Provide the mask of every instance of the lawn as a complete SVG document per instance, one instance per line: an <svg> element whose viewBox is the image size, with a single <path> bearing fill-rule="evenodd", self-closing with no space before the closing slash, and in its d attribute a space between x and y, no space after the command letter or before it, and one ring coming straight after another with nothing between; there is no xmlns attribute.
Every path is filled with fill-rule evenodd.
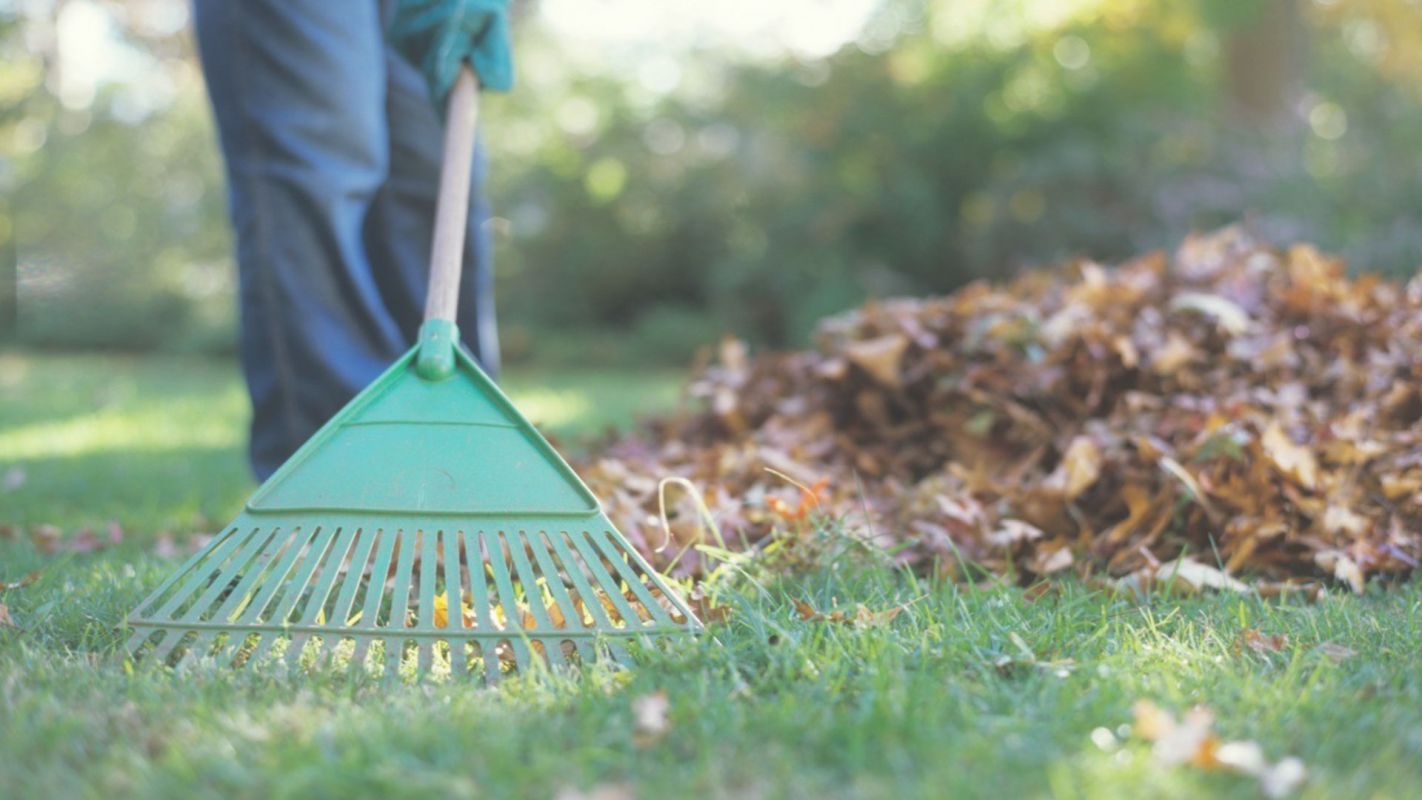
<svg viewBox="0 0 1422 800"><path fill-rule="evenodd" d="M9 353L0 360L0 520L19 528L121 525L123 543L97 552L40 555L22 529L0 539L0 582L40 571L34 584L0 594L17 627L0 627L0 797L172 796L711 797L1135 797L1262 796L1259 781L1223 772L1162 764L1131 724L1140 699L1179 713L1198 703L1210 706L1221 738L1257 741L1270 761L1296 755L1309 769L1301 797L1411 797L1422 782L1422 586L1372 587L1366 596L1280 601L1245 595L1120 597L1068 583L1043 594L1004 586L944 584L901 573L849 544L848 532L826 523L808 566L788 576L767 558L749 562L724 580L729 617L696 642L644 656L632 672L592 668L578 676L533 674L490 690L439 682L393 686L356 680L197 668L176 672L123 657L122 616L177 563L153 551L161 530L183 534L220 525L252 487L241 458L245 402L232 365L174 358L62 357ZM583 373L555 377L515 373L506 381L517 402L569 441L675 399L675 376ZM862 604L870 613L860 625L803 617L796 600L828 614ZM1285 637L1255 649L1240 641L1246 629ZM665 724L649 711L662 691L668 701Z"/></svg>

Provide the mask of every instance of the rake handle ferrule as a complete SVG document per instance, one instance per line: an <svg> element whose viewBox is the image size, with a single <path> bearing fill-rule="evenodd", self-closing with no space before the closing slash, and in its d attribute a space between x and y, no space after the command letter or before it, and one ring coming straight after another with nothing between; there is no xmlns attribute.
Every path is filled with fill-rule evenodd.
<svg viewBox="0 0 1422 800"><path fill-rule="evenodd" d="M454 368L454 345L458 340L457 330L454 326L466 236L478 107L478 79L468 65L463 65L448 98L443 155L431 253L430 276L425 313L425 324L421 327L419 363L421 376L430 379L446 378ZM447 330L444 325L435 326L435 322L447 323Z"/></svg>
<svg viewBox="0 0 1422 800"><path fill-rule="evenodd" d="M458 327L453 321L435 318L426 320L422 325L419 332L419 347L416 363L417 374L422 378L429 381L439 381L451 376L455 370L455 351L459 338Z"/></svg>

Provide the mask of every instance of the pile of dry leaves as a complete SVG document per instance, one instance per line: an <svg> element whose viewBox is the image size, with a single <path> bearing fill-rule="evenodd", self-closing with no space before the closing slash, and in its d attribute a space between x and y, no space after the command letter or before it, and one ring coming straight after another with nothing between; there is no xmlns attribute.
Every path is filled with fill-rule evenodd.
<svg viewBox="0 0 1422 800"><path fill-rule="evenodd" d="M744 548L803 531L817 514L843 518L848 531L892 549L902 561L957 573L967 562L1024 579L1072 570L1094 578L1207 572L1201 580L1235 582L1206 563L1266 585L1334 578L1358 591L1370 575L1407 575L1422 557L1422 281L1402 285L1371 276L1349 279L1343 264L1304 244L1280 251L1263 246L1241 228L1186 239L1173 257L1157 252L1111 268L1085 261L1023 275L1007 285L973 284L947 297L876 302L821 324L813 350L749 357L741 344L728 340L689 388L701 407L607 443L581 470L629 538L659 563L708 536L684 491L669 500L671 547L653 554L666 537L658 512L659 479L681 475L699 489L728 544ZM695 556L676 562L679 572L705 568Z"/></svg>

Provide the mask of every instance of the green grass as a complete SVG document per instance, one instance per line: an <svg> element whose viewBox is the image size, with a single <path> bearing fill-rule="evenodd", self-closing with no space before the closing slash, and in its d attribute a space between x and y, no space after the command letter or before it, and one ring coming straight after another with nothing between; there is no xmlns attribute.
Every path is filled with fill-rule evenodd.
<svg viewBox="0 0 1422 800"><path fill-rule="evenodd" d="M40 556L24 538L0 541L0 581L41 570L37 583L2 595L20 629L0 631L0 797L322 797L401 796L553 797L561 790L627 784L638 797L1259 797L1257 783L1238 776L1158 766L1139 737L1121 736L1119 749L1094 744L1092 731L1126 726L1138 698L1178 711L1200 702L1214 708L1222 737L1258 740L1269 759L1298 755L1311 771L1303 797L1412 797L1422 782L1422 587L1416 583L1310 605L1242 596L1113 598L1069 584L1032 602L1019 589L928 583L860 557L821 558L804 573L777 578L760 562L727 581L731 618L684 648L647 655L631 673L592 668L580 676L532 675L491 691L447 683L396 685L196 667L179 673L123 658L121 617L176 564L150 553L156 527L214 518L249 489L240 455L243 400L230 367L176 360L57 359L10 355L0 361L0 471L19 461L29 474L23 487L0 496L0 522L119 520L128 532L121 547L86 555ZM561 391L585 395L596 416L572 414L557 425L574 432L626 417L618 377L564 377ZM888 624L863 628L798 619L796 599L820 608L909 606ZM670 729L649 741L636 735L633 700L659 690L670 697ZM1238 652L1232 643L1245 627L1290 637L1280 653ZM1356 653L1337 664L1317 647L1328 641Z"/></svg>

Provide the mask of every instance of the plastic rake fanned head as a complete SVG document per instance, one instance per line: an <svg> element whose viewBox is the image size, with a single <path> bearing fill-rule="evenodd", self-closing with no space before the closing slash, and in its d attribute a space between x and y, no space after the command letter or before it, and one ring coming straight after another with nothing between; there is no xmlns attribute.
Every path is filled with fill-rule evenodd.
<svg viewBox="0 0 1422 800"><path fill-rule="evenodd" d="M129 652L169 663L183 660L351 669L393 677L406 673L477 674L489 682L542 661L554 666L584 663L604 657L626 662L626 642L697 632L701 627L692 612L610 523L579 478L462 352L454 376L436 382L417 376L412 351L340 412L254 494L236 520L147 597L130 615Z"/></svg>

